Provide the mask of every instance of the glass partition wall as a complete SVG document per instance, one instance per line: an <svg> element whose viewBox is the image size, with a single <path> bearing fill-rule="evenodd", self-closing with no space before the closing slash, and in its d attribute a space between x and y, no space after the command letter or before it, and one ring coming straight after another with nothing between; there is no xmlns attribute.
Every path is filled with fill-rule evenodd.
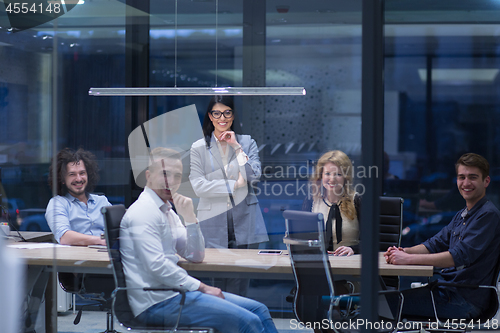
<svg viewBox="0 0 500 333"><path fill-rule="evenodd" d="M390 161L389 173L396 176L397 180L386 180L384 190L387 195L400 195L405 199L403 245L408 246L418 244L433 235L450 222L456 211L464 207L465 202L457 190L456 182L455 163L461 155L467 152L473 152L483 155L490 163L492 181L487 191L488 197L498 206L499 202L498 175L498 109L499 69L497 39L498 21L494 16L500 9L498 3L490 1L472 2L440 2L435 4L419 5L405 1L386 1L385 23L385 150Z"/></svg>
<svg viewBox="0 0 500 333"><path fill-rule="evenodd" d="M256 139L263 173L255 189L269 237L260 248L283 248L284 221L281 214L284 209L300 209L308 191L308 182L318 158L329 150L342 150L352 159L356 185L366 176L361 170L361 1L254 1L207 0L149 1L147 6L132 1L94 0L83 2L56 20L19 32L11 33L5 11L1 16L0 49L0 155L2 206L8 206L11 226L24 230L49 230L43 214L52 192L47 182L50 159L63 147L88 149L98 157L101 178L95 191L106 195L111 203L130 205L142 190L133 180L129 158L127 139L131 131L144 122L193 103L202 122L209 100L207 96L156 96L143 99L138 103L126 97L95 97L87 95L90 87L148 86L152 87L303 86L308 91L306 96L262 96L234 97L237 130ZM403 245L412 245L437 232L462 204L456 194L454 163L463 152L471 151L484 155L492 165L492 183L488 190L491 199L498 204L498 102L497 20L498 5L492 2L442 1L438 4L395 0L385 2L385 126L384 134L385 169L373 176L384 177L383 194L405 198ZM250 296L267 304L276 317L291 317L291 305L284 300L293 282L256 281L251 281ZM189 188L189 168L185 166L184 180ZM268 300L268 294L279 295Z"/></svg>

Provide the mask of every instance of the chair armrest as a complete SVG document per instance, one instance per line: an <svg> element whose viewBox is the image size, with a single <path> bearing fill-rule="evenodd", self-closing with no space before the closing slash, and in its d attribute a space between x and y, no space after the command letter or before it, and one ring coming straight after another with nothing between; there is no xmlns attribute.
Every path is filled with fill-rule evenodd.
<svg viewBox="0 0 500 333"><path fill-rule="evenodd" d="M181 293L181 294L186 292L175 288L157 287L116 287L114 290L115 294L118 291L138 290L149 291L175 291Z"/></svg>
<svg viewBox="0 0 500 333"><path fill-rule="evenodd" d="M439 318L437 312L437 310L435 304L434 296L432 292L436 287L441 286L472 289L479 289L481 288L486 289L490 289L494 290L498 292L497 286L481 285L459 284L458 283L442 282L435 281L430 284L429 283L430 289L431 300L432 302L433 308L436 321L441 325L443 325L443 323Z"/></svg>
<svg viewBox="0 0 500 333"><path fill-rule="evenodd" d="M482 288L494 289L496 290L497 288L493 286L485 285L477 285L463 284L444 282L436 282L431 284L431 290L438 286L445 286L461 288L477 289Z"/></svg>
<svg viewBox="0 0 500 333"><path fill-rule="evenodd" d="M402 295L401 291L397 290L379 290L378 293L381 294L395 294ZM344 294L336 296L337 297L344 297L357 296L361 296L361 293L351 293L347 294Z"/></svg>
<svg viewBox="0 0 500 333"><path fill-rule="evenodd" d="M320 247L320 241L318 240L307 240L293 239L286 236L283 239L283 243L285 244L294 245L314 247Z"/></svg>
<svg viewBox="0 0 500 333"><path fill-rule="evenodd" d="M175 291L181 293L181 294L185 294L185 291L179 289L173 288L155 287L145 287L143 288L139 288L137 289L141 289L145 291Z"/></svg>
<svg viewBox="0 0 500 333"><path fill-rule="evenodd" d="M182 307L185 303L186 293L185 291L174 288L170 288L152 287L146 287L148 288L143 288L144 291L173 291L178 292L182 295L180 303L182 310Z"/></svg>

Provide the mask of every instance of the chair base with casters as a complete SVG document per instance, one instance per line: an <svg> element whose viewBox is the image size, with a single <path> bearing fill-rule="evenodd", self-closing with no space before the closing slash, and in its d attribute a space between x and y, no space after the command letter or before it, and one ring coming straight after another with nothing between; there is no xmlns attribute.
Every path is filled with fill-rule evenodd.
<svg viewBox="0 0 500 333"><path fill-rule="evenodd" d="M295 211L285 210L283 214L286 224L286 232L283 241L287 246L294 276L296 283L296 292L293 297L293 308L294 314L299 321L310 327L319 327L319 330L323 330L323 324L325 319L331 323L328 331L332 330L336 332L341 331L335 327L334 323L347 321L356 318L359 313L359 294L350 293L341 295L336 292L330 264L324 243L324 223L322 214L302 211ZM399 291L386 290L379 292L379 295L394 294L398 295L399 299L398 311L395 316L395 321L399 322L403 299Z"/></svg>
<svg viewBox="0 0 500 333"><path fill-rule="evenodd" d="M106 330L101 333L118 333L113 327L114 325L111 310L111 293L113 289L108 283L113 279L109 275L73 273L58 273L59 283L62 289L66 292L72 293L79 296L81 299L94 302L93 304L83 305L78 312L73 322L74 325L78 325L81 319L82 315L84 309L89 307L98 305L101 310L107 310Z"/></svg>
<svg viewBox="0 0 500 333"><path fill-rule="evenodd" d="M119 239L120 228L120 224L126 210L124 205L114 205L101 208L101 211L104 216L105 224L105 234L108 252L112 266L115 288L112 294L112 313L119 323L129 331L152 332L174 332L207 333L216 333L215 329L208 327L179 327L179 323L185 299L185 292L183 291L170 288L139 288L145 292L173 290L179 292L182 296L176 323L168 327L147 325L137 320L134 315L130 307L128 300L127 291L133 289L127 287L121 259Z"/></svg>

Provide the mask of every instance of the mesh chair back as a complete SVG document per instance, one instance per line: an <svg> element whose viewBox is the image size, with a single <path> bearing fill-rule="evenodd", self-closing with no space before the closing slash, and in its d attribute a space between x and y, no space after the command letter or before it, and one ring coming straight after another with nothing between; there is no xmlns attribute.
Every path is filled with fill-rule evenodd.
<svg viewBox="0 0 500 333"><path fill-rule="evenodd" d="M383 195L389 197L402 197L404 200L404 213L405 223L413 223L417 221L419 213L420 191L420 181L415 180L397 179L387 179L383 181Z"/></svg>
<svg viewBox="0 0 500 333"><path fill-rule="evenodd" d="M380 243L379 251L386 251L388 247L393 246L399 247L401 242L402 222L403 199L399 197L380 197Z"/></svg>
<svg viewBox="0 0 500 333"><path fill-rule="evenodd" d="M118 288L126 288L126 281L121 260L119 240L120 228L120 224L126 210L124 205L115 205L111 206L103 207L101 211L104 216L105 224L105 233L108 251L113 270L113 274L115 281L115 286ZM113 301L113 306L114 314L120 323L125 326L131 327L137 324L134 320L134 316L128 302L127 290L118 290Z"/></svg>
<svg viewBox="0 0 500 333"><path fill-rule="evenodd" d="M324 225L323 215L319 213L286 210L283 213L286 223L286 232L284 240L287 244L297 289L294 299L293 308L296 318L305 323L319 322L328 317L328 307L321 303L322 296L328 295L333 296L334 292L329 261L326 252L323 233Z"/></svg>
<svg viewBox="0 0 500 333"><path fill-rule="evenodd" d="M399 247L401 242L402 224L403 203L403 199L399 197L380 197L380 230L379 251L385 252L389 247L394 246ZM383 276L382 280L386 287L390 287L399 288L399 277L395 276Z"/></svg>

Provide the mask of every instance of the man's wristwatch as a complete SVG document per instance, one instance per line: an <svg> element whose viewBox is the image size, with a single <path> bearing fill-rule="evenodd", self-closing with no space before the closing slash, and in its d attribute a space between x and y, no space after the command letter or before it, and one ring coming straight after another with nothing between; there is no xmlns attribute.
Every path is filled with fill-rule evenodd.
<svg viewBox="0 0 500 333"><path fill-rule="evenodd" d="M105 238L105 234L103 233L101 234L100 235L100 239L104 240Z"/></svg>

